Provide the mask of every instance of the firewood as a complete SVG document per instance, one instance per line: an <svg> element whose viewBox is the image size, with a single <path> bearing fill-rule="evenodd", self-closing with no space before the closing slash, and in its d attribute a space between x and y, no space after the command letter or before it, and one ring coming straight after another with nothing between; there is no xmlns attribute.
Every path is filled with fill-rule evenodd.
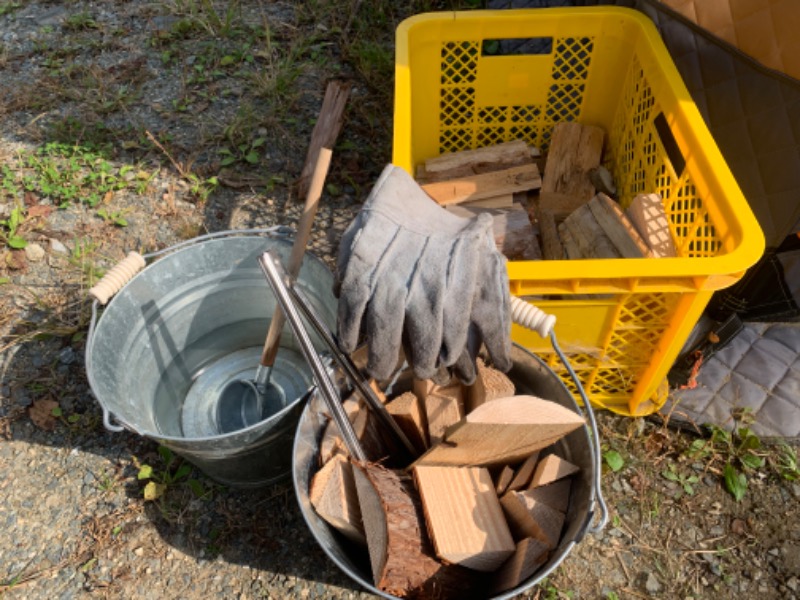
<svg viewBox="0 0 800 600"><path fill-rule="evenodd" d="M569 462L554 454L550 454L542 459L537 466L531 482L531 487L536 487L546 485L569 476L575 473L579 472L580 468Z"/></svg>
<svg viewBox="0 0 800 600"><path fill-rule="evenodd" d="M599 166L602 154L604 131L597 127L585 125L574 122L561 122L556 124L553 130L542 183L541 192L557 192L588 200L595 194L595 189L589 177L590 170Z"/></svg>
<svg viewBox="0 0 800 600"><path fill-rule="evenodd" d="M446 565L436 559L426 528L421 503L410 476L375 465L353 465L354 476L360 504L375 586L381 591L403 598L458 598L479 596L482 584L474 571L455 565Z"/></svg>
<svg viewBox="0 0 800 600"><path fill-rule="evenodd" d="M424 401L425 412L428 426L428 437L431 447L441 441L447 428L461 421L464 415L464 399L463 386L457 381L446 386L434 386L428 394Z"/></svg>
<svg viewBox="0 0 800 600"><path fill-rule="evenodd" d="M528 492L511 491L501 497L500 501L506 516L511 531L517 539L532 537L542 542L550 549L554 549L558 544L565 519L565 515L549 506L530 497Z"/></svg>
<svg viewBox="0 0 800 600"><path fill-rule="evenodd" d="M651 257L652 253L633 225L616 202L603 193L599 193L589 201L588 205L598 223L623 258L632 258Z"/></svg>
<svg viewBox="0 0 800 600"><path fill-rule="evenodd" d="M349 539L362 545L366 545L366 541L351 464L342 455L335 455L314 476L311 482L309 496L312 505L321 518Z"/></svg>
<svg viewBox="0 0 800 600"><path fill-rule="evenodd" d="M568 477L549 484L535 487L532 482L526 492L528 496L535 500L543 503L561 512L566 513L569 504L572 482Z"/></svg>
<svg viewBox="0 0 800 600"><path fill-rule="evenodd" d="M634 225L641 236L651 249L654 257L675 257L677 254L664 208L661 197L657 194L640 194L635 197L626 211L628 217Z"/></svg>
<svg viewBox="0 0 800 600"><path fill-rule="evenodd" d="M539 211L549 211L553 214L557 221L561 221L590 200L567 194L555 192L547 192L541 191L539 194L537 205Z"/></svg>
<svg viewBox="0 0 800 600"><path fill-rule="evenodd" d="M563 240L566 232L577 245L582 258L618 258L622 256L597 222L588 202L576 210L571 214L559 225L558 230Z"/></svg>
<svg viewBox="0 0 800 600"><path fill-rule="evenodd" d="M423 453L428 447L427 434L427 422L425 413L420 400L413 392L406 392L386 403L386 408L397 422L403 432L419 453Z"/></svg>
<svg viewBox="0 0 800 600"><path fill-rule="evenodd" d="M518 467L512 480L507 488L507 491L514 491L526 488L529 484L534 473L534 471L538 462L539 452L537 451L532 454Z"/></svg>
<svg viewBox="0 0 800 600"><path fill-rule="evenodd" d="M542 180L538 169L534 163L481 174L422 185L422 189L441 205L447 205L490 198L502 194L537 189L541 186Z"/></svg>
<svg viewBox="0 0 800 600"><path fill-rule="evenodd" d="M332 80L327 85L321 109L313 130L304 166L297 184L297 197L302 199L306 197L319 152L321 148L333 148L343 125L344 112L349 95L351 86L348 82Z"/></svg>
<svg viewBox="0 0 800 600"><path fill-rule="evenodd" d="M515 194L511 193L512 194L504 194L481 200L461 203L461 206L468 208L510 208L515 203Z"/></svg>
<svg viewBox="0 0 800 600"><path fill-rule="evenodd" d="M414 469L414 476L424 509L428 531L438 557L450 564L457 564L479 571L490 572L496 570L516 549L502 511L488 470L476 467L454 467L420 466Z"/></svg>
<svg viewBox="0 0 800 600"><path fill-rule="evenodd" d="M496 595L519 586L522 582L530 578L546 561L549 555L548 547L536 538L525 538L516 545L515 552L502 566L493 577L492 593Z"/></svg>
<svg viewBox="0 0 800 600"><path fill-rule="evenodd" d="M497 249L511 260L534 260L540 258L540 252L527 210L516 202L507 208L486 208L474 207L472 203L447 206L448 211L465 218L473 218L480 213L487 213L492 217L494 238Z"/></svg>
<svg viewBox="0 0 800 600"><path fill-rule="evenodd" d="M499 497L507 490L508 486L514 477L515 471L510 465L505 465L499 473L495 486L496 492Z"/></svg>
<svg viewBox="0 0 800 600"><path fill-rule="evenodd" d="M554 212L550 210L540 210L538 214L539 226L542 242L542 252L544 260L561 260L566 258L565 249L559 236Z"/></svg>
<svg viewBox="0 0 800 600"><path fill-rule="evenodd" d="M559 226L557 235L563 245L564 257L568 259L577 259L584 258L582 251L578 244L573 237L570 231L567 227L563 227L563 223Z"/></svg>
<svg viewBox="0 0 800 600"><path fill-rule="evenodd" d="M328 417L330 419L326 425L321 439L319 457L320 461L320 465L324 465L336 454L349 455L338 427L334 421ZM362 407L358 401L352 397L343 401L342 405L359 438L363 437L367 423L367 419L366 410Z"/></svg>
<svg viewBox="0 0 800 600"><path fill-rule="evenodd" d="M441 443L433 447L417 460L415 464L469 466L490 466L521 461L535 451L544 448L585 423L583 418L573 411L556 403L532 396L518 395L485 403L467 415L465 419L448 429Z"/></svg>
<svg viewBox="0 0 800 600"><path fill-rule="evenodd" d="M476 149L444 154L427 160L417 170L417 180L421 183L430 183L500 170L532 163L535 150L530 148L524 141L518 140Z"/></svg>
<svg viewBox="0 0 800 600"><path fill-rule="evenodd" d="M494 368L486 365L482 359L478 358L476 361L477 372L475 382L467 388L465 404L467 413L471 412L484 403L500 398L511 396L515 395L515 387L513 383L505 374Z"/></svg>
<svg viewBox="0 0 800 600"><path fill-rule="evenodd" d="M603 193L613 198L615 198L617 194L617 189L611 173L602 165L590 170L588 174L590 180L598 193Z"/></svg>

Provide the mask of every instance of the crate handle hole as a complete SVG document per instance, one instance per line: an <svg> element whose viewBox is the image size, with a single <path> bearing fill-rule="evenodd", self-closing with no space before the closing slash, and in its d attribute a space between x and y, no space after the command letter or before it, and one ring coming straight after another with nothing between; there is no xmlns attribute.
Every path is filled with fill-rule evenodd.
<svg viewBox="0 0 800 600"><path fill-rule="evenodd" d="M547 55L552 54L553 48L553 37L530 37L528 38L517 38L487 39L482 42L482 56L507 56L530 55Z"/></svg>
<svg viewBox="0 0 800 600"><path fill-rule="evenodd" d="M677 177L681 177L686 165L686 161L683 154L680 149L663 112L661 112L654 118L654 125L668 158L672 165Z"/></svg>

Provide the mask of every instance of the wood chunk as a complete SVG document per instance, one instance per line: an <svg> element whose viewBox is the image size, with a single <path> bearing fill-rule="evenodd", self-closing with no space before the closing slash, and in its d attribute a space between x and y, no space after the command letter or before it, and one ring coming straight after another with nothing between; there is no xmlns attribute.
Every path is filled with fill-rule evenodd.
<svg viewBox="0 0 800 600"><path fill-rule="evenodd" d="M561 122L554 125L542 185L542 192L557 192L570 195L587 200L595 195L595 189L589 177L589 171L599 166L602 154L604 131L600 128L572 122Z"/></svg>
<svg viewBox="0 0 800 600"><path fill-rule="evenodd" d="M459 422L464 417L463 387L459 382L446 386L434 386L424 401L425 410L428 427L428 436L431 447L441 441L447 428Z"/></svg>
<svg viewBox="0 0 800 600"><path fill-rule="evenodd" d="M615 198L617 194L617 189L613 179L613 177L609 170L602 165L589 171L589 178L598 193L602 193Z"/></svg>
<svg viewBox="0 0 800 600"><path fill-rule="evenodd" d="M472 593L473 588L481 586L477 573L456 565L446 565L436 559L426 531L421 503L410 476L372 464L352 466L367 540L375 587L394 596L410 598L429 598L440 597L459 598Z"/></svg>
<svg viewBox="0 0 800 600"><path fill-rule="evenodd" d="M369 382L369 386L383 405L387 404L387 399L383 391L378 384L376 380L370 378Z"/></svg>
<svg viewBox="0 0 800 600"><path fill-rule="evenodd" d="M473 218L480 213L487 213L492 216L495 245L500 252L510 259L534 260L539 257L539 249L527 210L515 201L510 208L477 208L470 204L451 205L446 207L448 211L465 218Z"/></svg>
<svg viewBox="0 0 800 600"><path fill-rule="evenodd" d="M580 471L580 468L569 462L554 454L550 454L542 459L537 466L531 482L531 487L536 487L546 485L569 476Z"/></svg>
<svg viewBox="0 0 800 600"><path fill-rule="evenodd" d="M622 211L618 204L606 195L599 193L589 201L588 206L597 222L613 244L621 256L625 258L634 258L651 257L652 253L635 228Z"/></svg>
<svg viewBox="0 0 800 600"><path fill-rule="evenodd" d="M566 515L530 497L527 492L519 492L513 491L505 494L500 501L512 532L518 539L532 537L542 542L550 549L554 549L558 545Z"/></svg>
<svg viewBox="0 0 800 600"><path fill-rule="evenodd" d="M540 188L542 181L538 169L534 163L481 174L422 185L422 189L441 205L447 205L490 198L498 195Z"/></svg>
<svg viewBox="0 0 800 600"><path fill-rule="evenodd" d="M550 484L534 487L532 483L526 492L528 496L553 508L565 514L568 508L572 484L571 479L565 478Z"/></svg>
<svg viewBox="0 0 800 600"><path fill-rule="evenodd" d="M297 195L301 200L306 197L319 152L321 148L333 148L343 125L344 112L350 92L351 86L349 82L337 80L331 80L327 85L320 112L313 130L304 166L297 184Z"/></svg>
<svg viewBox="0 0 800 600"><path fill-rule="evenodd" d="M568 228L559 226L558 235L563 245L564 257L568 259L578 259L583 258L582 251L570 232Z"/></svg>
<svg viewBox="0 0 800 600"><path fill-rule="evenodd" d="M414 464L470 466L490 466L521 461L535 451L544 448L585 423L583 418L573 411L554 402L531 396L520 395L495 400L483 404L469 414L461 421L447 430L443 443L434 446Z"/></svg>
<svg viewBox="0 0 800 600"><path fill-rule="evenodd" d="M527 487L531 481L535 469L538 462L539 452L537 451L532 454L518 467L512 480L507 489L507 491L516 491Z"/></svg>
<svg viewBox="0 0 800 600"><path fill-rule="evenodd" d="M462 203L465 208L487 208L491 209L504 208L509 208L513 206L514 202L514 193L509 194L504 194L481 200Z"/></svg>
<svg viewBox="0 0 800 600"><path fill-rule="evenodd" d="M564 238L564 230L568 231L572 239L577 244L582 258L618 258L622 256L597 222L587 202L567 217L558 228L560 235Z"/></svg>
<svg viewBox="0 0 800 600"><path fill-rule="evenodd" d="M476 467L454 467L420 466L414 469L414 477L421 497L429 533L437 556L446 562L485 572L495 571L514 552L515 546L499 503L488 469Z"/></svg>
<svg viewBox="0 0 800 600"><path fill-rule="evenodd" d="M640 194L635 197L626 211L627 215L641 236L651 249L654 257L675 257L677 254L667 218L660 195L654 194Z"/></svg>
<svg viewBox="0 0 800 600"><path fill-rule="evenodd" d="M538 211L550 211L557 221L561 221L590 200L587 199L555 192L548 192L540 191L538 201Z"/></svg>
<svg viewBox="0 0 800 600"><path fill-rule="evenodd" d="M558 232L555 217L553 211L540 209L538 218L539 222L539 227L542 240L542 252L544 260L561 260L565 258L565 250Z"/></svg>
<svg viewBox="0 0 800 600"><path fill-rule="evenodd" d="M309 496L312 505L320 517L352 541L366 546L366 542L352 469L349 461L340 455L336 455L321 468L314 476L311 482Z"/></svg>
<svg viewBox="0 0 800 600"><path fill-rule="evenodd" d="M326 425L321 439L319 457L321 466L325 464L336 454L342 454L346 456L350 453L347 450L341 434L334 420L330 419ZM366 412L357 400L352 397L343 401L342 405L359 438L363 437L367 423L367 417Z"/></svg>
<svg viewBox="0 0 800 600"><path fill-rule="evenodd" d="M498 476L497 481L495 487L498 497L502 495L506 490L508 486L514 477L515 470L509 465L505 465Z"/></svg>
<svg viewBox="0 0 800 600"><path fill-rule="evenodd" d="M434 388L434 383L430 380L425 380L414 377L413 380L413 385L412 389L414 394L423 402Z"/></svg>
<svg viewBox="0 0 800 600"><path fill-rule="evenodd" d="M525 538L516 545L515 552L502 566L493 578L492 593L496 595L515 588L528 579L547 561L549 554L548 547L540 541L534 538Z"/></svg>
<svg viewBox="0 0 800 600"><path fill-rule="evenodd" d="M524 141L518 140L476 149L444 154L427 160L417 172L420 183L428 183L477 174L501 170L505 168L533 163L533 150Z"/></svg>
<svg viewBox="0 0 800 600"><path fill-rule="evenodd" d="M386 404L386 408L397 422L403 432L420 454L428 448L427 433L427 419L420 400L413 392L406 392Z"/></svg>
<svg viewBox="0 0 800 600"><path fill-rule="evenodd" d="M505 374L494 368L486 365L482 358L476 359L476 367L477 373L475 382L467 388L466 393L465 405L467 413L471 412L484 403L500 398L512 396L515 394L515 387L513 383Z"/></svg>

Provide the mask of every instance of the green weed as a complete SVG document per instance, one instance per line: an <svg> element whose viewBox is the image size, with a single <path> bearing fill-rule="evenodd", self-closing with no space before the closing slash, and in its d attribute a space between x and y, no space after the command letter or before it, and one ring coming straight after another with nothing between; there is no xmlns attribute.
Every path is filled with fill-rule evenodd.
<svg viewBox="0 0 800 600"><path fill-rule="evenodd" d="M63 26L66 31L74 31L72 32L89 30L98 28L98 25L91 14L85 11L84 11L70 15L70 16L65 19Z"/></svg>
<svg viewBox="0 0 800 600"><path fill-rule="evenodd" d="M138 467L137 480L147 482L143 490L143 496L146 501L156 501L163 497L169 488L181 484L186 484L195 496L199 498L204 496L208 493L200 481L189 477L192 472L192 466L178 457L168 448L164 446L158 446L158 453L162 463L157 467L141 463L134 457L134 464Z"/></svg>
<svg viewBox="0 0 800 600"><path fill-rule="evenodd" d="M21 205L17 205L12 209L8 218L4 220L0 220L0 240L11 249L21 249L27 246L27 242L23 237L18 234L19 227L25 219L24 210Z"/></svg>
<svg viewBox="0 0 800 600"><path fill-rule="evenodd" d="M694 474L687 474L681 471L678 471L674 463L670 463L667 469L664 469L661 473L662 477L670 481L677 483L685 494L691 496L695 493L694 487L699 481L699 477Z"/></svg>

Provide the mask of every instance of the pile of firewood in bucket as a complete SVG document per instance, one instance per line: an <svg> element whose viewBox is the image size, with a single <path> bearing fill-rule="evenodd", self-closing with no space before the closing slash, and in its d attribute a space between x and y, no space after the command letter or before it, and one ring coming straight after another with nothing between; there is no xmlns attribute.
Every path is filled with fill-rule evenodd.
<svg viewBox="0 0 800 600"><path fill-rule="evenodd" d="M560 542L570 499L571 479L580 469L557 454L554 443L584 424L582 416L559 404L529 395L517 395L513 382L504 374L479 361L479 376L471 387L454 380L446 387L415 379L411 390L386 396L374 385L379 397L418 452L404 469L391 462L396 450L357 392L342 403L365 452L372 462L352 461L334 419L326 422L319 445L318 469L312 477L309 494L311 504L323 520L368 553L375 588L401 598L454 598L485 597L515 588L539 570Z"/></svg>

